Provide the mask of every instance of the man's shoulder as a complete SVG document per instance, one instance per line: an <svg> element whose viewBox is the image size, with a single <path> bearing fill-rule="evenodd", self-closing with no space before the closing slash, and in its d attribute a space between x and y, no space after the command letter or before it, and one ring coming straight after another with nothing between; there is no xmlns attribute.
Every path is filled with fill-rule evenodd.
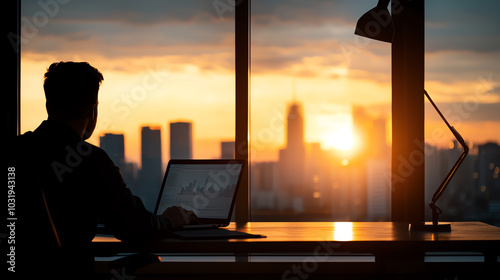
<svg viewBox="0 0 500 280"><path fill-rule="evenodd" d="M59 149L63 149L70 152L75 152L82 156L87 156L89 155L101 157L108 157L106 152L103 149L84 140L76 141L64 141L54 144L53 141L44 135L39 135L40 133L29 131L21 135L15 137L11 137L9 144L19 149L44 149L45 145L50 143L56 145Z"/></svg>
<svg viewBox="0 0 500 280"><path fill-rule="evenodd" d="M29 131L21 135L11 138L9 145L13 149L10 149L11 153L18 156L23 155L28 155L33 156L41 154L50 157L47 153L55 153L69 160L82 159L89 159L98 163L112 163L111 159L105 151L99 147L84 140L77 141L61 142L57 144L54 143L44 135L39 135L39 133ZM57 157L55 154L51 156Z"/></svg>

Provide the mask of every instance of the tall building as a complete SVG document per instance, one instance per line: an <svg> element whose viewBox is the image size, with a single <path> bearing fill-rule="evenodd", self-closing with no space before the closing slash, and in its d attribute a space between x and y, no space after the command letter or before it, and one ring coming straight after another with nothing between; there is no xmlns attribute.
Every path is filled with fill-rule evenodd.
<svg viewBox="0 0 500 280"><path fill-rule="evenodd" d="M137 169L135 165L131 163L125 161L125 155L124 134L117 134L107 133L100 137L100 147L106 152L113 162L120 170L122 176L128 188L131 189L134 194L137 194L136 184L137 174Z"/></svg>
<svg viewBox="0 0 500 280"><path fill-rule="evenodd" d="M488 213L489 216L500 215L500 146L496 143L487 143L478 146L478 154L476 166L476 184L475 191L476 201L483 207L482 211Z"/></svg>
<svg viewBox="0 0 500 280"><path fill-rule="evenodd" d="M294 102L288 107L286 129L286 147L279 152L279 189L278 208L281 210L292 210L299 213L304 211L304 197L312 195L312 190L305 187L304 182L306 150L304 140L304 119L301 104Z"/></svg>
<svg viewBox="0 0 500 280"><path fill-rule="evenodd" d="M275 175L275 170L276 162L258 162L252 164L251 182L252 208L254 210L274 210L276 206L275 203L276 195L274 187Z"/></svg>
<svg viewBox="0 0 500 280"><path fill-rule="evenodd" d="M389 221L391 212L390 211L390 184L386 177L390 169L390 161L386 158L373 158L368 160L366 164L367 182L367 195L368 199L367 204L367 218L371 221Z"/></svg>
<svg viewBox="0 0 500 280"><path fill-rule="evenodd" d="M367 113L365 108L361 106L352 106L353 127L359 139L359 144L358 151L354 157L350 161L350 165L352 165L352 170L355 174L352 182L350 193L352 196L352 206L351 215L354 220L366 220L368 213L368 191L367 162L374 154L375 149L374 124L373 118Z"/></svg>
<svg viewBox="0 0 500 280"><path fill-rule="evenodd" d="M163 176L161 153L161 131L159 128L141 127L141 169L139 177L140 193L139 195L142 199L147 209L153 212L155 205L157 196L161 186L162 174Z"/></svg>
<svg viewBox="0 0 500 280"><path fill-rule="evenodd" d="M368 131L371 131L371 139L365 139L372 144L367 145L371 151L366 155L370 157L365 159L366 173L367 219L371 221L390 221L390 201L391 197L390 190L390 181L387 177L391 170L390 148L387 144L386 139L386 119L383 117L372 117L370 122L372 125L367 127Z"/></svg>
<svg viewBox="0 0 500 280"><path fill-rule="evenodd" d="M146 169L153 174L162 174L161 146L161 132L160 128L142 127L141 130L141 160L142 170Z"/></svg>
<svg viewBox="0 0 500 280"><path fill-rule="evenodd" d="M192 123L188 122L170 122L170 159L192 159Z"/></svg>
<svg viewBox="0 0 500 280"><path fill-rule="evenodd" d="M376 149L377 140L375 136L374 125L374 118L367 113L365 107L353 105L352 109L353 127L360 141L358 149L357 157L363 161L372 156Z"/></svg>
<svg viewBox="0 0 500 280"><path fill-rule="evenodd" d="M116 166L121 169L124 167L125 163L124 134L117 134L107 133L100 137L100 146L108 155Z"/></svg>
<svg viewBox="0 0 500 280"><path fill-rule="evenodd" d="M315 211L322 209L326 209L330 203L332 194L331 191L332 187L331 172L331 160L329 160L329 154L322 149L320 143L309 143L308 153L307 153L304 178L304 184L309 191L304 194L304 206L306 210Z"/></svg>
<svg viewBox="0 0 500 280"><path fill-rule="evenodd" d="M373 119L373 153L373 157L379 158L383 158L390 157L390 151L391 153L390 147L387 143L386 134L387 130L386 125L386 117L377 117Z"/></svg>
<svg viewBox="0 0 500 280"><path fill-rule="evenodd" d="M287 149L295 150L298 149L305 149L304 140L305 142L304 131L304 120L301 103L294 102L288 107L287 122L287 130L286 141L287 141L286 145Z"/></svg>

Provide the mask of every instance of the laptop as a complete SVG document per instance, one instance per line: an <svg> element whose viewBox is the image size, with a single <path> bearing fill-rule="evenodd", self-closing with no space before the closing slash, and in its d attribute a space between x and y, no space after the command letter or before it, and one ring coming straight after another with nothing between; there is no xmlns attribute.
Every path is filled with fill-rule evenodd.
<svg viewBox="0 0 500 280"><path fill-rule="evenodd" d="M235 202L243 171L246 161L233 159L227 160L222 159L220 160L170 160L167 167L159 194L155 209L155 214L160 215L168 208L174 206L180 206L187 210L193 211L200 220L200 224L194 225L185 225L183 229L208 228L218 228L227 226L230 222Z"/></svg>

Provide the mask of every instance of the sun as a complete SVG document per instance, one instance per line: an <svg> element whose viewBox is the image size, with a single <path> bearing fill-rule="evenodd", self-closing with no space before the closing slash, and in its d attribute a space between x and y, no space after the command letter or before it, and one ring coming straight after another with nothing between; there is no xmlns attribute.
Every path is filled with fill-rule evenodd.
<svg viewBox="0 0 500 280"><path fill-rule="evenodd" d="M325 140L324 138L323 143L326 149L335 149L343 151L349 151L353 149L355 144L354 135L352 128L346 126L341 128L340 128L329 133L325 135Z"/></svg>

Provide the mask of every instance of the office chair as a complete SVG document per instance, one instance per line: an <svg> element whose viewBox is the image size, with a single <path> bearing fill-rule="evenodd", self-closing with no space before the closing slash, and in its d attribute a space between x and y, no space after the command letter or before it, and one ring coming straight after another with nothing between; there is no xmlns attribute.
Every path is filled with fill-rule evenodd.
<svg viewBox="0 0 500 280"><path fill-rule="evenodd" d="M132 255L123 257L119 259L112 261L108 263L108 268L121 272L122 271L128 275L133 275L137 269L153 263L159 262L160 258L154 254L150 253L137 253ZM36 181L39 187L41 198L43 202L45 209L45 214L46 214L52 230L53 236L57 242L58 248L62 248L62 244L60 240L59 235L56 228L54 223L52 217L46 198L45 193L41 184L39 180Z"/></svg>

